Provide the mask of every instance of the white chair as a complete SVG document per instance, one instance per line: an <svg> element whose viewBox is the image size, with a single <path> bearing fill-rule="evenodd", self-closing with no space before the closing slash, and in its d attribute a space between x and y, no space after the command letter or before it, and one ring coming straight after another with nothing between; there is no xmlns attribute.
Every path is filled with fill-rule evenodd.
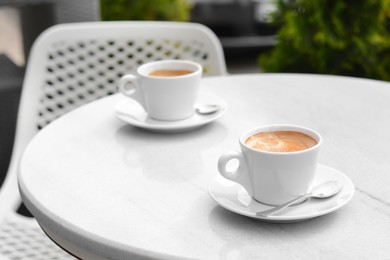
<svg viewBox="0 0 390 260"><path fill-rule="evenodd" d="M12 157L6 178L0 192L0 259L67 259L71 257L53 244L43 233L34 219L25 217L15 213L21 202L17 186L17 165L19 156L27 144L37 131L61 115L85 103L117 92L116 87L117 80L124 74L134 73L137 66L149 61L164 59L186 59L198 62L203 66L205 76L226 74L226 67L221 44L213 32L203 25L191 23L163 22L92 22L90 23L77 23L57 25L50 28L41 34L32 47L23 86L18 116L16 135Z"/></svg>

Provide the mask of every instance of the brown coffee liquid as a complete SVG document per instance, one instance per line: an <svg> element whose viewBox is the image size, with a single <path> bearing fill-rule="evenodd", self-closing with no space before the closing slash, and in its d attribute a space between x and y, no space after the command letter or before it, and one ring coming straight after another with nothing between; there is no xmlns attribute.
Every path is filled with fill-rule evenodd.
<svg viewBox="0 0 390 260"><path fill-rule="evenodd" d="M272 132L264 132L258 133L248 138L245 142L245 144L255 149L272 152L292 152L304 150L314 146L318 143L311 137L305 134L299 132L291 131L274 131Z"/></svg>
<svg viewBox="0 0 390 260"><path fill-rule="evenodd" d="M170 77L186 75L191 73L194 71L184 70L156 70L149 73L150 76L161 77Z"/></svg>

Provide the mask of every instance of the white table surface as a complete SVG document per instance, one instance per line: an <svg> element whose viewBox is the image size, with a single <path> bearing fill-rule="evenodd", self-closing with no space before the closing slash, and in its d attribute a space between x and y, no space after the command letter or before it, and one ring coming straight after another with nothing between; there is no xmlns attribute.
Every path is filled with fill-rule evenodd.
<svg viewBox="0 0 390 260"><path fill-rule="evenodd" d="M28 146L21 160L19 172L19 184L23 199L45 231L65 249L83 258L138 259L158 258L173 259L384 259L390 256L390 83L346 77L284 74L259 74L203 78L201 92L221 96L228 104L228 110L224 116L211 124L191 132L176 134L163 134L147 132L123 123L114 116L113 107L125 97L117 94L89 104L66 115L43 129ZM336 212L304 222L289 224L276 224L266 223L230 212L218 205L208 194L207 186L217 173L216 160L225 151L239 149L238 136L245 130L259 125L282 123L302 125L315 129L323 135L324 141L320 158L321 163L340 170L355 183L356 192L351 202Z"/></svg>

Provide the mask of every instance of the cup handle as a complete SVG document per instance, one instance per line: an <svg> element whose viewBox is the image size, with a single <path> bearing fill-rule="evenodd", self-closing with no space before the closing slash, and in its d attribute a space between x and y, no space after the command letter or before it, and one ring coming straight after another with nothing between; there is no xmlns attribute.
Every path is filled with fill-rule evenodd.
<svg viewBox="0 0 390 260"><path fill-rule="evenodd" d="M241 152L233 151L229 151L220 156L219 160L218 161L218 169L221 175L227 179L242 185L251 197L252 195L253 197L253 189L250 181L246 162L245 158ZM227 170L226 167L229 161L234 160L232 159L237 159L239 163L239 164L236 170L230 171Z"/></svg>
<svg viewBox="0 0 390 260"><path fill-rule="evenodd" d="M137 76L129 74L130 75L125 75L120 78L118 85L118 89L120 93L128 97L133 99L139 103L144 109L147 112L146 107L143 101L142 95L141 95Z"/></svg>

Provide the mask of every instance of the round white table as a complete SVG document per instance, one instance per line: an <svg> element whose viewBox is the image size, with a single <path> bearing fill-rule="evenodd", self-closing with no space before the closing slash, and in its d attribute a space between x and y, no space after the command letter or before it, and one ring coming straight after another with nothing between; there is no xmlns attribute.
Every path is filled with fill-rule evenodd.
<svg viewBox="0 0 390 260"><path fill-rule="evenodd" d="M48 236L68 252L85 259L289 259L382 259L390 256L390 84L386 82L346 77L315 75L281 74L254 74L207 78L202 81L201 92L218 96L228 103L227 112L218 120L193 131L173 134L148 132L131 126L116 118L113 109L124 97L118 94L91 103L65 115L44 128L28 145L20 162L19 182L22 198ZM218 174L216 165L219 156L225 151L239 149L238 137L244 131L257 125L283 123L301 125L315 129L323 135L324 141L319 162L339 170L352 180L356 188L354 198L344 207L330 214L299 223L281 224L267 223L231 212L218 205L208 194L208 184Z"/></svg>

